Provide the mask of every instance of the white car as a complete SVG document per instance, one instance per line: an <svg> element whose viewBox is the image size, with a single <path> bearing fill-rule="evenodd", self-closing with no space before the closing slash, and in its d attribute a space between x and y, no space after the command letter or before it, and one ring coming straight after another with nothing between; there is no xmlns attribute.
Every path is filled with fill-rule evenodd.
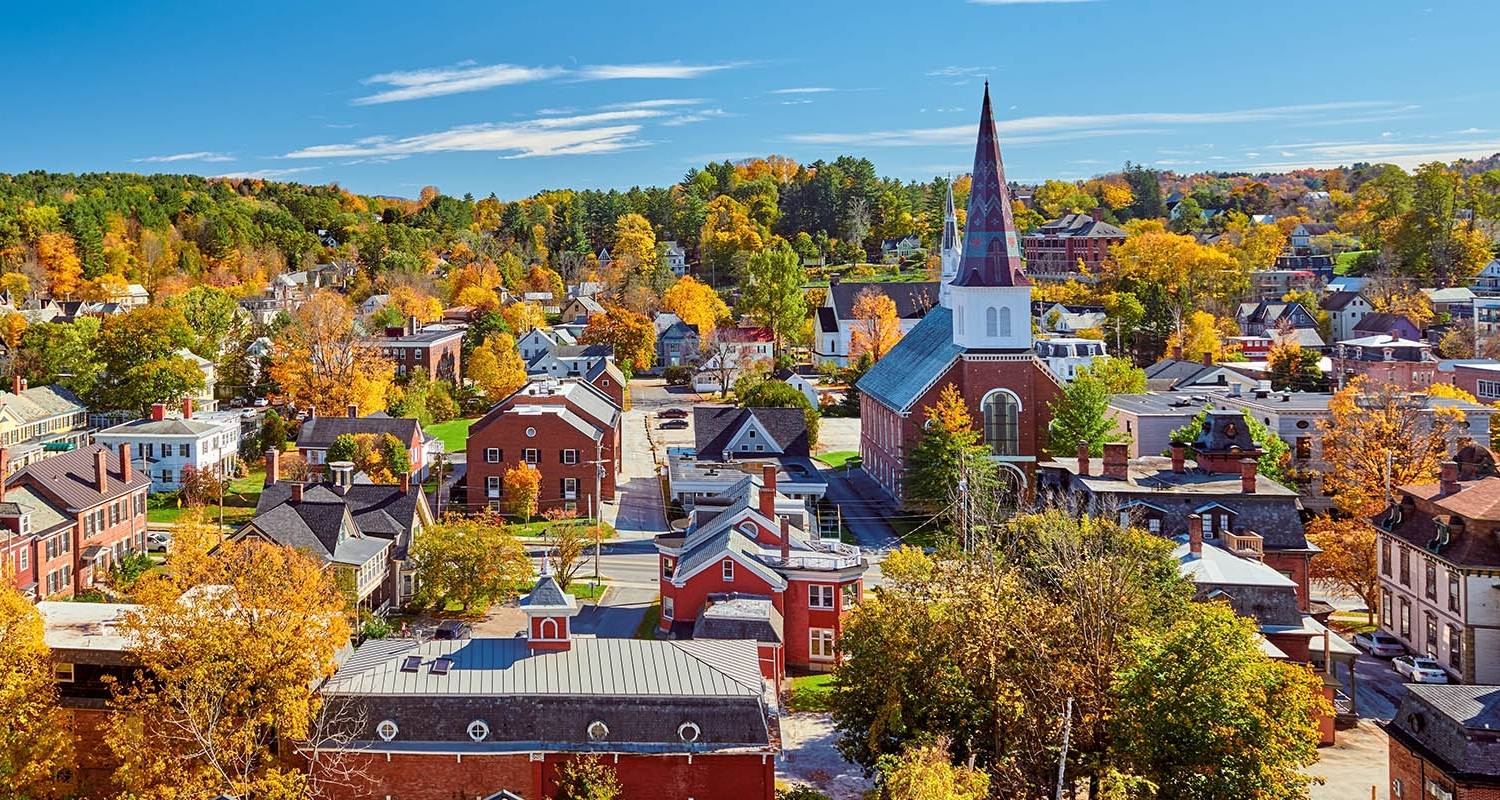
<svg viewBox="0 0 1500 800"><path fill-rule="evenodd" d="M1391 658L1405 654L1406 650L1401 641L1392 635L1381 631L1372 631L1358 634L1354 638L1354 644L1358 647L1365 650L1372 656L1382 658Z"/></svg>
<svg viewBox="0 0 1500 800"><path fill-rule="evenodd" d="M1401 656L1392 659L1392 665L1397 674L1414 683L1434 683L1441 684L1449 682L1447 674L1437 662L1430 658L1418 656Z"/></svg>
<svg viewBox="0 0 1500 800"><path fill-rule="evenodd" d="M146 534L146 542L147 550L151 552L165 552L169 549L171 541L171 536L167 533L156 531L151 531Z"/></svg>
<svg viewBox="0 0 1500 800"><path fill-rule="evenodd" d="M256 398L253 402L253 407L267 407L269 404L268 398Z"/></svg>

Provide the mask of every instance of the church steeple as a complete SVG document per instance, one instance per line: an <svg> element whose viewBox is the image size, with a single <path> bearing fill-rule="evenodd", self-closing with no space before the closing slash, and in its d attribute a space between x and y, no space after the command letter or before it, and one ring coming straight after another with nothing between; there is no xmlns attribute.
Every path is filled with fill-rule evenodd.
<svg viewBox="0 0 1500 800"><path fill-rule="evenodd" d="M961 235L958 228L951 177L947 185L943 231L940 246L941 277L940 282L940 303L946 307L950 307L950 286L957 274L963 250Z"/></svg>
<svg viewBox="0 0 1500 800"><path fill-rule="evenodd" d="M1023 270L1021 255L1003 169L988 88L986 81L974 162L962 257L954 286L1030 286L1030 281Z"/></svg>

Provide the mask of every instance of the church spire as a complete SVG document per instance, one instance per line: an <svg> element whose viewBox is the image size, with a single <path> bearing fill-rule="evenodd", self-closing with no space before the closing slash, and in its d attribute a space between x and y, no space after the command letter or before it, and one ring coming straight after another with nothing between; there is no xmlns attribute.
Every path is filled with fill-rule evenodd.
<svg viewBox="0 0 1500 800"><path fill-rule="evenodd" d="M966 230L962 246L963 254L953 285L967 287L1029 286L1030 282L1022 267L1020 249L1001 160L988 86L986 81L972 176Z"/></svg>
<svg viewBox="0 0 1500 800"><path fill-rule="evenodd" d="M951 307L950 298L950 290L952 282L957 276L962 254L962 237L958 227L951 176L947 185L944 222L939 252L941 269L939 295L940 304L946 307Z"/></svg>

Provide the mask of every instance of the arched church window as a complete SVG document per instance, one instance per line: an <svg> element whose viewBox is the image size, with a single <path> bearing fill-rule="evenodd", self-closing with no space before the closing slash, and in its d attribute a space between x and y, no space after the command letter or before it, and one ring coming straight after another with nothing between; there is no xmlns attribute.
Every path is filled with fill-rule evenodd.
<svg viewBox="0 0 1500 800"><path fill-rule="evenodd" d="M1010 309L1007 307L999 310L999 326L998 337L1011 337L1011 318ZM991 335L997 335L992 333Z"/></svg>
<svg viewBox="0 0 1500 800"><path fill-rule="evenodd" d="M986 337L996 337L998 334L997 309L992 306L987 308L985 313Z"/></svg>
<svg viewBox="0 0 1500 800"><path fill-rule="evenodd" d="M985 442L995 455L1007 456L1020 454L1019 425L1020 403L1014 395L1004 390L994 390L983 400L982 408Z"/></svg>

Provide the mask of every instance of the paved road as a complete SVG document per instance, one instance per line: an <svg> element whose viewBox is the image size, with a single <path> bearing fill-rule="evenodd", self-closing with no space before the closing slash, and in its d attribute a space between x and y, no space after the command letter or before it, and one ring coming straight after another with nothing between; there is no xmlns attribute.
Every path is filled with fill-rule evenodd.
<svg viewBox="0 0 1500 800"><path fill-rule="evenodd" d="M845 525L863 550L883 553L900 545L897 535L886 519L899 512L894 499L883 493L878 487L862 470L825 469L820 471L828 482L826 499L841 508Z"/></svg>
<svg viewBox="0 0 1500 800"><path fill-rule="evenodd" d="M658 412L670 407L687 407L698 398L695 394L681 394L669 391L660 379L642 379L631 382L632 408L623 413L622 466L617 502L604 506L604 518L614 526L622 538L648 538L668 530L660 489L658 465L666 456L658 450L663 446L661 433L680 433L659 431L655 428Z"/></svg>

